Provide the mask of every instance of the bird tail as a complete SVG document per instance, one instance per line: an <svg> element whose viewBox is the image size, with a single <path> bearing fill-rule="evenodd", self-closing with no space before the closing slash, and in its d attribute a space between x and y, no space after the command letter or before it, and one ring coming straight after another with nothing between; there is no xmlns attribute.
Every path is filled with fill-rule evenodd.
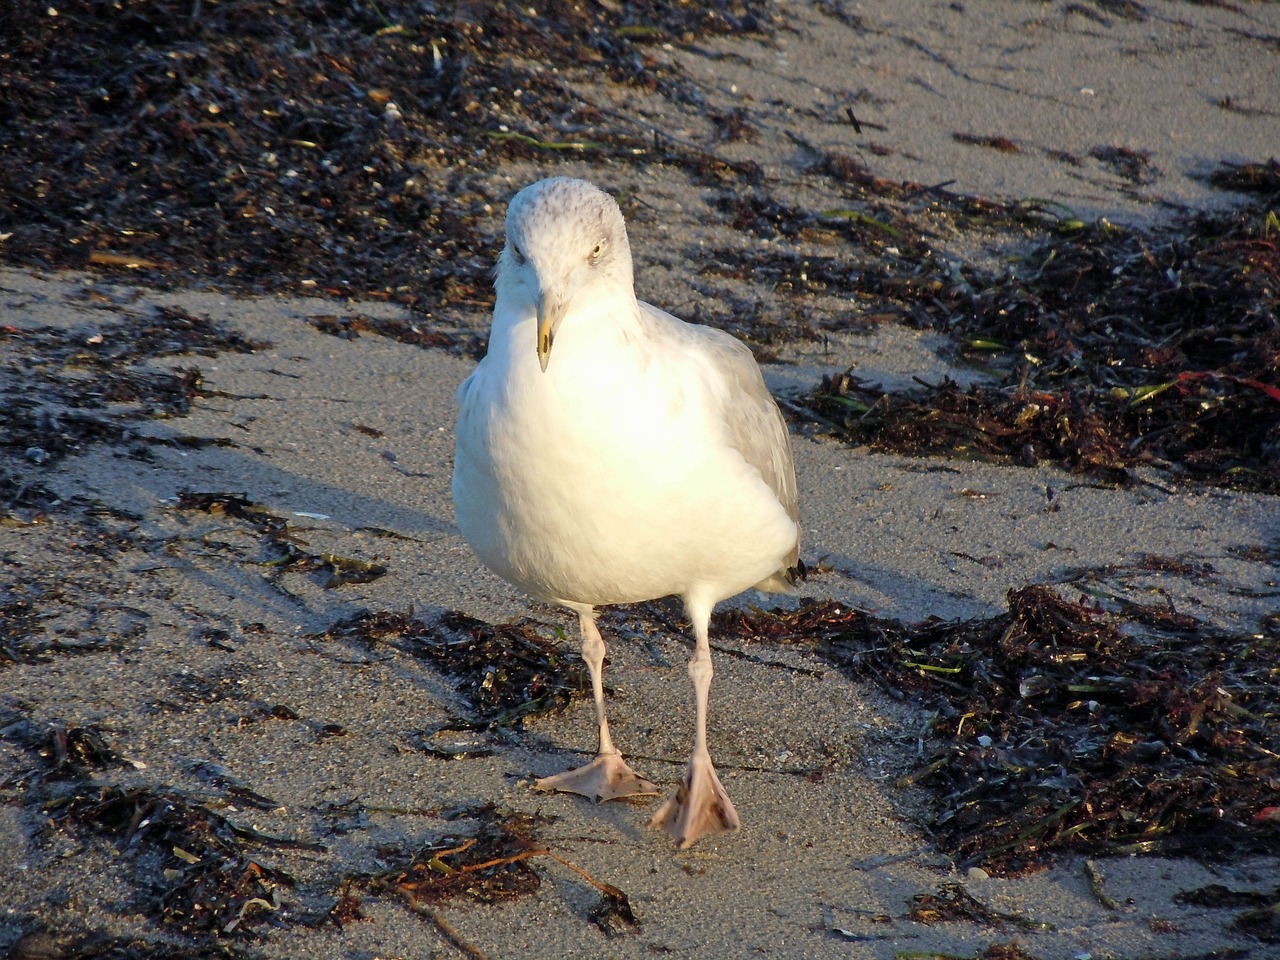
<svg viewBox="0 0 1280 960"><path fill-rule="evenodd" d="M755 589L765 592L773 593L794 594L795 586L807 578L809 571L803 560L797 558L792 565L776 572L756 585Z"/></svg>

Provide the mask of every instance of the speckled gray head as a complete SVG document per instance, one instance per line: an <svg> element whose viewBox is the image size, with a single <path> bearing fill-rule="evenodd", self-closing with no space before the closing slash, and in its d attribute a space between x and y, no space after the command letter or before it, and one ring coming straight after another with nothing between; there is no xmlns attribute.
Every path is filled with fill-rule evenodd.
<svg viewBox="0 0 1280 960"><path fill-rule="evenodd" d="M500 297L530 297L538 315L537 354L545 372L555 333L575 302L603 296L634 298L631 256L623 217L614 199L585 180L557 176L534 183L520 191L510 202L506 220L506 243L498 262L497 281Z"/></svg>

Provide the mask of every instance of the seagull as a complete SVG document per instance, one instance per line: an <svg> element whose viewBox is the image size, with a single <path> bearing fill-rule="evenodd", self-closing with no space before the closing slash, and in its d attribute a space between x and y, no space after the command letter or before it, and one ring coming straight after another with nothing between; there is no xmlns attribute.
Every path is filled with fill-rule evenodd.
<svg viewBox="0 0 1280 960"><path fill-rule="evenodd" d="M680 596L697 646L687 669L695 692L695 741L682 781L647 824L667 831L682 849L707 834L737 829L741 822L712 764L706 730L712 667L708 628L715 604L751 588L786 593L800 571L797 491L788 429L749 348L725 332L683 321L636 298L626 224L614 199L585 180L553 176L522 189L510 202L495 283L496 300L487 354L460 387L453 489L457 526L484 565L534 597L577 613L582 656L589 670L599 737L597 757L584 767L538 780L534 789L577 793L596 801L660 793L655 784L634 771L614 744L607 722L602 675L606 647L596 623L598 607Z"/></svg>

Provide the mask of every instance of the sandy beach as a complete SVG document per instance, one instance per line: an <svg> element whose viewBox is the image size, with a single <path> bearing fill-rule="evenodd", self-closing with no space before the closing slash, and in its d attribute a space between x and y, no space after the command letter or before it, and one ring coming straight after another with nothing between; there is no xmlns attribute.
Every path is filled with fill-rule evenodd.
<svg viewBox="0 0 1280 960"><path fill-rule="evenodd" d="M371 645L333 636L334 626L366 612L405 613L431 624L451 610L497 625L527 616L575 657L576 626L566 612L534 603L480 565L454 526L450 496L456 387L474 366L464 337L486 331L492 300L411 310L393 301L248 292L214 284L141 283L127 272L46 271L16 260L0 268L4 396L33 398L51 435L72 421L75 384L98 369L74 356L142 342L167 323L189 323L185 348L155 349L129 372L138 382L198 367L200 390L189 403L123 392L99 412L121 426L82 436L67 453L34 441L5 453L0 714L0 950L15 957L206 956L305 958L760 956L890 960L897 957L1174 958L1275 956L1277 946L1231 925L1239 911L1177 899L1213 884L1275 898L1280 858L1060 857L1048 868L1008 879L962 868L932 842L923 792L898 783L919 764L929 711L843 674L809 650L719 635L709 736L744 828L677 853L666 835L642 829L655 800L593 806L581 798L533 793L531 783L595 749L589 699L513 728L474 732L483 744L455 760L422 748L435 730L477 716L454 682L402 642ZM1004 200L1042 199L1062 216L1156 227L1185 212L1228 209L1243 199L1202 179L1217 164L1266 161L1280 150L1280 4L799 3L777 3L775 31L647 48L679 66L685 100L586 76L565 78L613 124L639 137L655 131L731 163L755 163L778 200L815 211L847 205L838 183L812 166L817 151L853 153L878 177ZM1138 472L1144 484L1089 483L1046 460L1035 467L876 452L838 442L799 415L792 424L809 579L800 593L909 622L990 616L1003 610L1009 591L1085 568L1124 569L1123 589L1185 611L1218 631L1259 635L1277 600L1280 499ZM735 227L707 188L679 167L577 159L500 162L482 176L493 202L485 224L496 255L506 197L541 175L576 174L625 197L640 297L685 317L724 320L738 301L770 299L769 278L705 274L707 250L816 249L811 237L763 239ZM110 787L187 798L248 829L297 843L251 845L255 860L292 878L253 912L252 936L183 933L154 907L173 851L141 840L141 826L114 836L71 829L57 800ZM492 905L455 899L423 913L367 883L443 837L474 835L487 805L539 820L537 843L627 896L637 924L593 923L601 892L563 863L534 857L537 891ZM682 769L692 731L686 639L662 622L621 611L607 617L613 735L642 772L670 790ZM945 335L896 322L861 328L856 304L830 290L812 297L824 336L774 343L764 378L784 401L849 368L888 390L951 376L964 386L988 375L959 362ZM87 774L50 766L50 730L95 729L120 759ZM910 918L912 898L958 885L1005 920L929 923ZM932 238L958 264L999 262L1019 238L981 228ZM448 332L451 349L426 349L371 333L336 337L325 329L355 317ZM277 566L284 542L306 554L386 567L378 579L326 587L330 568ZM271 534L263 516L194 507L190 494L235 495L287 523L287 535ZM350 922L327 920L351 877L364 878ZM1213 572L1141 569L1151 555L1207 561ZM715 117L738 111L755 134L726 140ZM1141 157L1136 176L1117 173L1117 157ZM800 602L744 595L738 606Z"/></svg>

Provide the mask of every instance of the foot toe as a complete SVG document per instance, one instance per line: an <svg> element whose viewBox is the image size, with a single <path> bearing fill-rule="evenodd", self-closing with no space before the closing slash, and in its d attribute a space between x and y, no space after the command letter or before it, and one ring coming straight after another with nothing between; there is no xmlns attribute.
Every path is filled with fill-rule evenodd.
<svg viewBox="0 0 1280 960"><path fill-rule="evenodd" d="M665 830L675 839L678 848L686 848L702 836L739 829L740 820L711 763L708 759L704 764L692 761L674 796L665 801L648 822L648 827Z"/></svg>
<svg viewBox="0 0 1280 960"><path fill-rule="evenodd" d="M631 796L655 795L660 792L654 783L636 773L622 758L619 753L599 755L588 765L563 773L537 780L533 785L535 790L567 792L579 794L599 803L614 799Z"/></svg>

